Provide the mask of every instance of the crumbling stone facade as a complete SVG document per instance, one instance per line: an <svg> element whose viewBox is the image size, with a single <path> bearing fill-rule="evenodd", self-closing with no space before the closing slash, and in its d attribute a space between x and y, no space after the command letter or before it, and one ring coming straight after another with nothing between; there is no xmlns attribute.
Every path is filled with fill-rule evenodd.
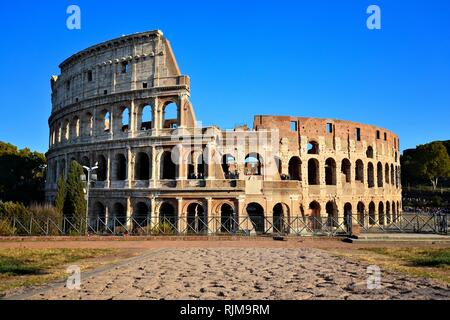
<svg viewBox="0 0 450 320"><path fill-rule="evenodd" d="M70 57L60 65L61 75L52 77L52 112L49 119L50 133L46 195L48 201L54 201L58 176L67 172L70 161L75 160L86 166L97 166L97 180L90 189L89 216L105 219L122 219L125 224L151 217L151 223L157 223L160 218L168 218L190 225L189 218L200 217L206 230L213 232L227 231L223 218L232 217L237 221L265 217L253 226L258 232L269 232L279 228L280 221L311 217L332 217L340 223L349 215L362 224L389 224L396 221L401 211L401 195L399 149L399 139L393 132L373 126L347 121L298 117L259 115L254 117L253 129L242 127L224 131L215 126L203 127L197 123L190 97L190 79L180 72L169 42L160 31L151 31L122 37L93 46ZM172 107L173 117L169 116Z"/></svg>

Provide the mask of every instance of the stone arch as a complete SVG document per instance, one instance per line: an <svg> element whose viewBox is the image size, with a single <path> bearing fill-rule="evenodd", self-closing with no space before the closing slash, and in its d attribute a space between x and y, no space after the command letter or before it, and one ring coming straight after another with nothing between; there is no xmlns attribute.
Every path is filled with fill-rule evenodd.
<svg viewBox="0 0 450 320"><path fill-rule="evenodd" d="M327 225L331 227L333 227L337 226L338 212L337 206L335 202L333 201L328 201L325 207L327 215Z"/></svg>
<svg viewBox="0 0 450 320"><path fill-rule="evenodd" d="M126 228L127 222L127 217L126 206L120 202L115 202L112 208L113 225L116 227L121 227Z"/></svg>
<svg viewBox="0 0 450 320"><path fill-rule="evenodd" d="M373 148L372 146L368 146L366 152L366 157L369 158L374 158L374 153Z"/></svg>
<svg viewBox="0 0 450 320"><path fill-rule="evenodd" d="M87 137L93 135L93 117L92 113L88 112L84 115L84 117L82 123L82 135Z"/></svg>
<svg viewBox="0 0 450 320"><path fill-rule="evenodd" d="M302 180L301 171L301 167L302 163L299 157L297 156L293 156L289 161L288 168L289 176L291 180L295 180L300 181Z"/></svg>
<svg viewBox="0 0 450 320"><path fill-rule="evenodd" d="M385 182L388 186L390 182L389 164L387 162L385 165Z"/></svg>
<svg viewBox="0 0 450 320"><path fill-rule="evenodd" d="M253 226L257 234L260 234L265 233L265 221L264 208L260 204L255 202L250 202L246 207L246 211Z"/></svg>
<svg viewBox="0 0 450 320"><path fill-rule="evenodd" d="M372 200L369 204L369 223L370 225L374 225L376 223L375 210L375 204Z"/></svg>
<svg viewBox="0 0 450 320"><path fill-rule="evenodd" d="M260 154L255 152L253 152L246 155L245 160L245 174L248 175L261 175L262 173L262 158Z"/></svg>
<svg viewBox="0 0 450 320"><path fill-rule="evenodd" d="M159 216L160 224L169 224L172 230L176 230L178 225L178 215L176 210L176 206L169 201L165 201L160 204L159 209Z"/></svg>
<svg viewBox="0 0 450 320"><path fill-rule="evenodd" d="M391 206L389 201L387 201L386 204L386 224L390 224L392 222L391 217Z"/></svg>
<svg viewBox="0 0 450 320"><path fill-rule="evenodd" d="M226 179L236 179L237 177L237 173L236 160L234 156L230 154L224 154L222 157L222 168L224 175Z"/></svg>
<svg viewBox="0 0 450 320"><path fill-rule="evenodd" d="M89 220L90 220L90 226L91 230L96 230L94 231L100 232L104 231L107 224L106 217L106 207L102 202L98 201L96 201L93 206L93 210Z"/></svg>
<svg viewBox="0 0 450 320"><path fill-rule="evenodd" d="M126 133L128 132L130 128L131 112L129 107L127 106L120 106L117 110L117 117L116 117L114 122L117 123L117 131Z"/></svg>
<svg viewBox="0 0 450 320"><path fill-rule="evenodd" d="M121 181L123 181L127 179L127 160L124 154L120 153L119 153L115 155L115 163L114 169L115 167L114 174L114 180Z"/></svg>
<svg viewBox="0 0 450 320"><path fill-rule="evenodd" d="M393 164L391 164L391 179L390 181L392 186L396 185L395 184L395 173Z"/></svg>
<svg viewBox="0 0 450 320"><path fill-rule="evenodd" d="M138 152L136 157L135 166L135 180L149 180L150 178L150 159L149 155L145 152Z"/></svg>
<svg viewBox="0 0 450 320"><path fill-rule="evenodd" d="M289 219L290 213L289 206L284 203L280 202L274 205L272 212L273 217L273 232L276 233L285 233L289 230L286 229L286 223Z"/></svg>
<svg viewBox="0 0 450 320"><path fill-rule="evenodd" d="M107 178L108 164L106 159L105 156L104 156L100 154L100 155L97 156L98 168L96 171L97 171L97 180L100 181L105 181Z"/></svg>
<svg viewBox="0 0 450 320"><path fill-rule="evenodd" d="M198 202L192 202L187 205L186 213L187 225L187 233L203 233L207 232L208 228L207 223L208 223L206 211L202 203Z"/></svg>
<svg viewBox="0 0 450 320"><path fill-rule="evenodd" d="M319 165L319 161L316 159L313 158L308 160L308 184L311 185L319 185L320 183Z"/></svg>
<svg viewBox="0 0 450 320"><path fill-rule="evenodd" d="M336 161L332 158L327 158L325 164L325 177L326 185L336 185Z"/></svg>
<svg viewBox="0 0 450 320"><path fill-rule="evenodd" d="M378 188L382 188L383 186L383 167L381 162L378 162L377 165L377 186Z"/></svg>
<svg viewBox="0 0 450 320"><path fill-rule="evenodd" d="M74 116L71 122L71 135L73 138L73 139L81 137L80 136L80 119L78 116Z"/></svg>
<svg viewBox="0 0 450 320"><path fill-rule="evenodd" d="M67 119L63 121L64 137L64 141L68 142L71 138L70 129L70 123L68 119Z"/></svg>
<svg viewBox="0 0 450 320"><path fill-rule="evenodd" d="M321 227L321 208L320 204L316 201L314 199L309 205L309 211L310 221L311 219L310 227L314 230L319 230Z"/></svg>
<svg viewBox="0 0 450 320"><path fill-rule="evenodd" d="M160 166L161 164L160 173L161 171L160 179L165 180L172 180L176 179L176 164L173 162L172 157L172 152L170 151L164 151L161 156Z"/></svg>
<svg viewBox="0 0 450 320"><path fill-rule="evenodd" d="M380 225L384 225L385 218L384 213L385 215L384 210L384 203L381 201L380 200L378 207L378 220Z"/></svg>
<svg viewBox="0 0 450 320"><path fill-rule="evenodd" d="M319 154L319 145L317 141L312 140L308 142L307 149L307 153L310 154Z"/></svg>
<svg viewBox="0 0 450 320"><path fill-rule="evenodd" d="M344 158L341 163L341 172L343 176L343 182L348 183L352 182L351 181L351 164L349 160L345 158Z"/></svg>
<svg viewBox="0 0 450 320"><path fill-rule="evenodd" d="M99 114L97 127L99 131L99 134L110 133L111 131L111 114L107 109L103 109Z"/></svg>
<svg viewBox="0 0 450 320"><path fill-rule="evenodd" d="M153 127L153 121L154 123L153 114L153 108L151 104L147 103L142 103L138 109L137 118L137 128L142 131L151 130Z"/></svg>
<svg viewBox="0 0 450 320"><path fill-rule="evenodd" d="M397 221L397 214L395 202L393 200L392 205L392 219L395 224Z"/></svg>
<svg viewBox="0 0 450 320"><path fill-rule="evenodd" d="M143 201L138 201L133 207L133 229L134 229L147 226L150 219L150 207L147 203Z"/></svg>
<svg viewBox="0 0 450 320"><path fill-rule="evenodd" d="M344 211L344 224L348 229L352 224L352 215L353 217L352 210L352 204L348 202L344 204L343 213Z"/></svg>
<svg viewBox="0 0 450 320"><path fill-rule="evenodd" d="M162 127L165 128L175 128L179 125L178 121L179 117L178 106L176 102L170 100L165 103L164 103L162 110Z"/></svg>
<svg viewBox="0 0 450 320"><path fill-rule="evenodd" d="M220 206L221 228L221 232L232 233L233 233L236 228L235 213L233 206L228 203L222 203Z"/></svg>
<svg viewBox="0 0 450 320"><path fill-rule="evenodd" d="M365 224L365 207L364 203L360 201L359 203L358 201L357 207L358 219L358 223L362 226L366 225Z"/></svg>
<svg viewBox="0 0 450 320"><path fill-rule="evenodd" d="M360 181L358 182L364 183L364 165L362 160L358 159L355 164L355 181Z"/></svg>
<svg viewBox="0 0 450 320"><path fill-rule="evenodd" d="M372 163L370 161L367 166L367 173L368 187L370 188L374 188L375 184L374 179L374 167Z"/></svg>

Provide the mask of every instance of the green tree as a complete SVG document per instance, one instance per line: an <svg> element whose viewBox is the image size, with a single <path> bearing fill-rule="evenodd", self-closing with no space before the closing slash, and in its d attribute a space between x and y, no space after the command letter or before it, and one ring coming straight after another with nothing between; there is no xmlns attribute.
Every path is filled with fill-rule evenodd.
<svg viewBox="0 0 450 320"><path fill-rule="evenodd" d="M76 224L77 229L82 233L84 233L83 229L85 224L86 214L86 202L84 192L84 184L80 177L84 174L82 166L75 161L71 161L68 176L66 182L66 192L64 203L63 211L65 217L72 218Z"/></svg>
<svg viewBox="0 0 450 320"><path fill-rule="evenodd" d="M26 204L33 202L43 202L44 198L45 166L46 160L44 155L38 152L32 152L27 148L20 150L14 145L0 141L0 200L9 201L22 202Z"/></svg>
<svg viewBox="0 0 450 320"><path fill-rule="evenodd" d="M66 183L63 175L59 177L57 184L57 193L55 199L55 205L57 212L61 214L63 213L64 205L66 194Z"/></svg>
<svg viewBox="0 0 450 320"><path fill-rule="evenodd" d="M413 164L413 168L416 169L420 176L428 180L432 183L433 189L436 189L438 182L440 178L450 178L450 157L448 153L446 148L442 142L433 142L428 144L417 146L417 155L416 159Z"/></svg>

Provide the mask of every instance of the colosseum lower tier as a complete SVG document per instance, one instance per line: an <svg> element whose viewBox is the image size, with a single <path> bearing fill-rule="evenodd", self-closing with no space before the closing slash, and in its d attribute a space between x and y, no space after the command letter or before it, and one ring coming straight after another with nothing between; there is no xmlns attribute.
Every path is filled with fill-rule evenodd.
<svg viewBox="0 0 450 320"><path fill-rule="evenodd" d="M252 129L244 126L224 131L216 126L202 126L196 119L190 99L190 77L181 74L169 42L160 31L150 31L121 37L93 46L73 55L60 65L61 75L51 77L52 97L52 112L49 120L50 134L46 191L47 202L54 201L58 177L67 175L70 162L74 160L87 167L96 167L89 190L88 219L91 225L102 225L104 231L118 226L130 230L167 224L180 233L212 233L245 231L260 233L291 232L344 225L358 223L362 226L393 224L398 220L401 212L401 193L399 151L399 139L393 132L377 127L348 121L289 116L255 115Z"/></svg>

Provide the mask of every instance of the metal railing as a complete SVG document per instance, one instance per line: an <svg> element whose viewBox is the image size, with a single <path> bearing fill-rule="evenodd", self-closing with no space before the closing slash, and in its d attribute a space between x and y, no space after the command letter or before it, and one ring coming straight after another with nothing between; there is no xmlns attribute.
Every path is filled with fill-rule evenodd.
<svg viewBox="0 0 450 320"><path fill-rule="evenodd" d="M228 216L214 216L210 217L200 216L179 218L175 216L162 215L158 217L112 217L108 218L100 217L90 217L89 220L66 217L59 220L32 216L26 217L14 217L9 220L15 236L48 236L93 234L98 235L137 235L141 236L164 235L239 235L243 236L264 235L315 236L350 236L359 228L358 233L414 233L447 234L450 221L450 215L440 214L429 215L404 213L393 221L379 221L367 215L363 217L348 216L339 218L333 217L295 217L287 218L279 216L254 216L236 217L232 215Z"/></svg>

